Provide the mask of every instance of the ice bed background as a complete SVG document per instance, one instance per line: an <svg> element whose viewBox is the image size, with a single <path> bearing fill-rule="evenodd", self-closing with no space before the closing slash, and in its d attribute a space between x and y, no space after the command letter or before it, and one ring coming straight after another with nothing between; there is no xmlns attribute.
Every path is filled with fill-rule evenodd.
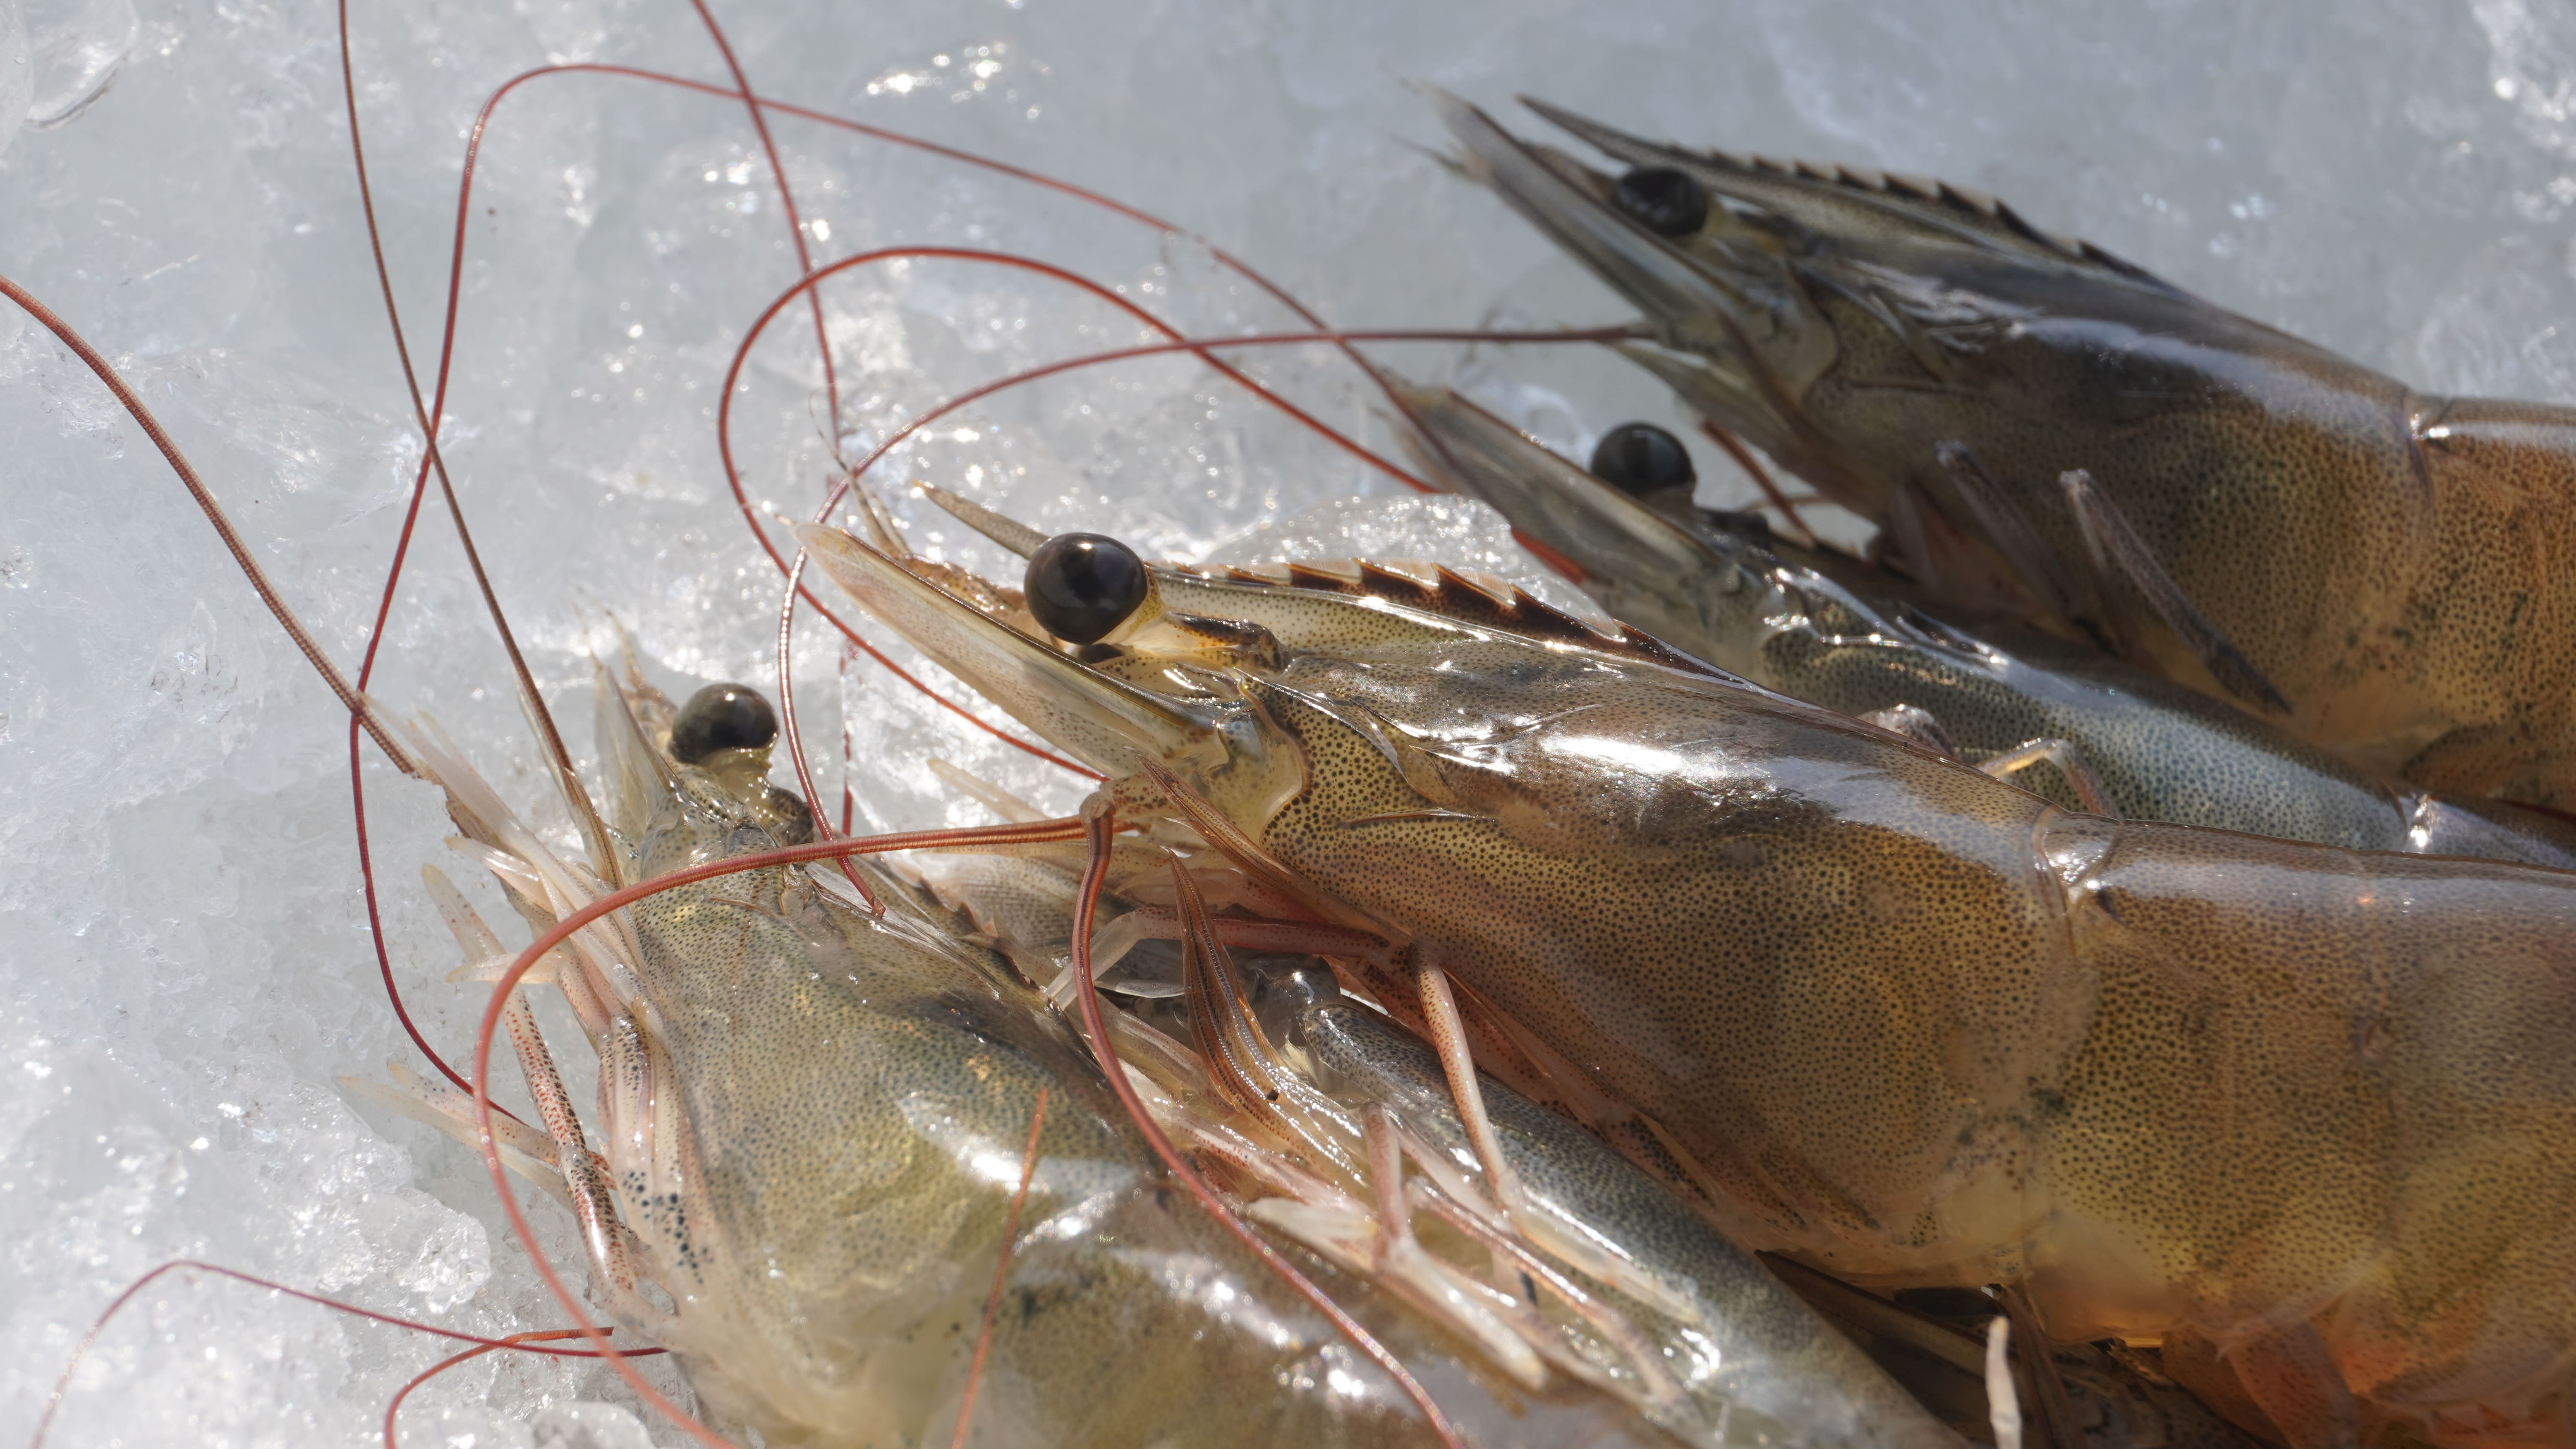
<svg viewBox="0 0 2576 1449"><path fill-rule="evenodd" d="M1348 325L1586 322L1625 314L1491 200L1441 172L1418 78L1500 108L1526 90L1644 133L1930 174L1984 189L2211 296L2435 390L2576 397L2576 11L2522 1L1865 5L1798 0L1426 4L977 0L962 4L715 0L758 89L1086 183L1196 229ZM357 890L342 714L272 625L148 443L50 337L0 311L0 1442L23 1439L83 1326L137 1273L183 1254L489 1335L555 1323L465 1151L334 1086L409 1054L378 989ZM0 265L88 331L159 410L330 651L355 661L420 452L360 230L330 6L314 0L0 0ZM606 77L537 81L499 112L474 206L447 456L537 671L586 753L588 653L622 620L666 684L771 676L774 582L722 487L711 420L723 364L757 310L795 275L773 189L738 105ZM1189 364L1170 360L1056 380L942 425L884 476L940 480L1048 528L1105 528L1171 557L1429 552L1532 571L1484 518L1418 502ZM70 1389L55 1443L360 1444L433 1344L233 1284L167 1280L109 1330ZM360 109L415 358L430 367L465 126L502 78L545 62L608 60L722 80L717 54L682 0L353 1ZM820 257L912 241L1022 250L1094 276L1199 333L1285 324L1204 251L996 176L784 119L776 124ZM1139 329L1057 287L993 269L929 263L862 274L829 292L848 440L865 445L929 402L1032 361L1136 341ZM804 714L829 792L854 779L862 821L881 827L982 819L943 798L923 761L943 754L1065 808L1074 784L963 734L816 629L800 637ZM548 828L558 828L447 524L431 506L373 690L391 707L435 714ZM410 1443L625 1445L647 1434L603 1376L487 1358L412 1401ZM478 1007L416 883L445 829L434 797L369 758L371 822L396 968L430 1037L461 1060ZM1386 348L1416 376L1455 379L1570 450L1631 415L1675 420L1653 388L1594 354ZM794 314L757 356L736 431L753 497L807 510L828 462L810 331ZM1386 437L1349 369L1315 350L1255 362L1338 426ZM930 546L990 568L1000 557L909 503ZM1704 455L1709 497L1741 498L1743 480Z"/></svg>

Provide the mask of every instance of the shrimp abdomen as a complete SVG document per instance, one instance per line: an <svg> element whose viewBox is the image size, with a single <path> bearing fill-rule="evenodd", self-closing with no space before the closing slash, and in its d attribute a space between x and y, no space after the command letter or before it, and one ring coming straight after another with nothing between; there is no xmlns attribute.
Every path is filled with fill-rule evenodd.
<svg viewBox="0 0 2576 1449"><path fill-rule="evenodd" d="M2527 1414L2576 1334L2576 1198L2562 1169L2576 1142L2576 876L2488 863L2336 851L2215 833L2129 825L2066 888L2069 930L2095 1013L2061 1083L2038 1096L2057 1216L2033 1241L2033 1291L2056 1331L2074 1338L2193 1329L2225 1344L2306 1318L2358 1394L2387 1403L2432 1407L2473 1400L2515 1416ZM2137 1300L2099 1280L2103 1262L2128 1253L2169 1296L2161 1303Z"/></svg>

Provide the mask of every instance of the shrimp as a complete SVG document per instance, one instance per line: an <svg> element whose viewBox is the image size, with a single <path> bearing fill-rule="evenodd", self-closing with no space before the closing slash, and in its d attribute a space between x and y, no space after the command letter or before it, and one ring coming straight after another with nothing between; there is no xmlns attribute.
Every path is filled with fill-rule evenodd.
<svg viewBox="0 0 2576 1449"><path fill-rule="evenodd" d="M1000 959L967 943L954 920L880 868L859 867L886 911L874 916L829 872L771 866L652 893L580 937L551 970L600 1055L602 1165L592 1174L574 1137L554 1144L612 1313L675 1353L716 1425L792 1445L899 1444L952 1434L997 1443L1417 1443L1429 1438L1410 1404L1183 1194L1172 1190L1063 1020ZM812 823L798 799L765 783L776 721L749 690L710 686L678 710L639 683L600 685L600 730L613 858L570 864L553 858L460 759L430 739L414 747L460 824L532 920L566 911L587 879L633 883L807 839ZM1399 1314L1361 1277L1337 1289L1386 1345L1438 1385L1440 1405L1475 1443L1658 1442L1614 1397L1482 1374L1418 1319ZM1769 1301L1864 1374L1868 1366L1774 1283ZM471 958L488 959L494 934L452 896L447 907ZM532 1031L519 1043L542 1106L553 1067ZM1851 1430L1815 1442L1886 1443Z"/></svg>
<svg viewBox="0 0 2576 1449"><path fill-rule="evenodd" d="M1424 431L1423 459L1580 573L1582 586L1612 615L1754 682L1860 718L1927 716L1934 740L1972 763L1997 762L2062 806L2142 819L2227 829L2355 849L2478 856L2562 868L2576 866L2576 827L2528 809L2447 798L2367 775L2259 718L2079 645L2009 623L1961 626L1905 601L1902 582L1843 557L1755 535L1745 520L1715 516L1689 503L1689 455L1667 434L1651 456L1678 460L1670 476L1628 479L1629 491L1612 488L1451 391L1407 390L1407 417Z"/></svg>
<svg viewBox="0 0 2576 1449"><path fill-rule="evenodd" d="M2564 1420L2576 1322L2576 1057L2576 875L2497 862L2371 853L2070 813L1910 741L1727 677L1639 634L1603 635L1528 600L1363 567L1344 591L1157 577L1100 563L1110 540L1059 537L1032 557L1026 608L1072 591L1089 626L1029 628L1004 594L977 609L857 538L811 526L799 538L844 590L1003 709L1109 776L1105 807L1218 846L1320 923L1377 936L1419 982L1426 1015L1458 993L1649 1126L1668 1172L1704 1188L1728 1236L1867 1284L2016 1286L2054 1338L2161 1341L2168 1360L2300 1445L2352 1443L2359 1428L2410 1420L2446 1432ZM1451 1088L1469 1106L1474 1076L1444 1047Z"/></svg>
<svg viewBox="0 0 2576 1449"><path fill-rule="evenodd" d="M2177 677L2265 710L2361 767L2451 793L2576 806L2576 591L2562 563L2576 551L2576 412L2544 404L2431 396L2193 297L2094 247L2043 233L1991 197L1861 169L1792 165L1650 143L1547 106L1540 113L1635 169L1619 179L1514 139L1463 101L1433 97L1464 150L1463 165L1649 314L1644 336L1624 347L1701 411L1886 530L1890 558L1950 601L1979 606L2013 600L2121 643ZM1971 453L1982 474L1939 466L1943 449Z"/></svg>

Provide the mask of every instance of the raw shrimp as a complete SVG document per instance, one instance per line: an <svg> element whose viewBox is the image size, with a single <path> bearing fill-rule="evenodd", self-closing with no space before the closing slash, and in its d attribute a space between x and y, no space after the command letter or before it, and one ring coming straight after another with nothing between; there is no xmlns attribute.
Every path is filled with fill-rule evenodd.
<svg viewBox="0 0 2576 1449"><path fill-rule="evenodd" d="M563 1173L613 1315L675 1352L716 1424L787 1445L906 1445L953 1433L971 1405L971 1443L1415 1443L1430 1439L1413 1406L1184 1194L1173 1190L1065 1024L998 956L970 945L948 913L871 864L856 867L885 913L872 916L830 869L762 867L648 894L548 959L602 1058L601 1165ZM534 920L564 914L587 898L590 878L633 884L807 839L812 825L801 802L765 783L775 720L750 692L710 686L677 711L646 688L601 686L600 733L614 857L581 865L555 860L460 760L431 740L413 748L481 855ZM1656 1442L1616 1399L1561 1380L1546 1394L1482 1369L1354 1276L1335 1290L1426 1381L1471 1443ZM451 894L446 908L471 959L490 960L495 937ZM545 1049L515 1020L511 1031L553 1126ZM1772 1301L1824 1332L1773 1284Z"/></svg>
<svg viewBox="0 0 2576 1449"><path fill-rule="evenodd" d="M1849 558L1772 539L1758 518L1718 518L1690 503L1690 476L1630 480L1634 497L1556 455L1452 391L1422 388L1406 391L1407 417L1424 431L1424 459L1462 491L1496 506L1525 536L1580 573L1581 586L1613 616L1761 685L1858 717L1924 712L1933 741L1971 761L2025 764L2012 778L2070 809L2100 809L2123 817L2220 828L2356 849L2481 856L2560 868L2576 867L2576 827L2530 809L2439 796L2365 774L2259 718L2088 648L2008 623L1960 626L1908 602L1904 582ZM1688 461L1678 442L1665 435L1657 456Z"/></svg>
<svg viewBox="0 0 2576 1449"><path fill-rule="evenodd" d="M2365 768L2455 794L2576 803L2576 476L2576 412L2547 404L2426 396L2313 345L2211 305L2091 246L2045 234L1992 198L1863 169L1795 165L1647 142L1550 107L1541 113L1635 169L1619 179L1513 138L1463 101L1434 95L1473 173L1648 313L1646 336L1626 348L1700 409L1888 532L1889 555L1940 595L1974 606L2020 599L2157 659L2172 674L2283 715L2295 730ZM1983 466L1973 485L1938 458L1963 448Z"/></svg>
<svg viewBox="0 0 2576 1449"><path fill-rule="evenodd" d="M1885 732L1722 676L1641 636L1605 637L1528 600L1363 568L1357 593L1133 576L1104 562L1117 544L1059 537L1033 559L1028 602L992 591L982 612L851 536L809 527L799 537L846 590L998 705L1108 775L1113 808L1207 840L1322 922L1377 934L1421 979L1426 1012L1457 986L1661 1134L1667 1167L1708 1189L1733 1237L1868 1283L2017 1285L2058 1339L2163 1339L2174 1363L2216 1343L2214 1368L2299 1444L2351 1443L2357 1427L2411 1419L2443 1429L2562 1421L2576 1333L2576 983L2576 875L2502 863L2360 852L2074 814ZM1084 627L1029 628L1022 610L1069 589L1092 606Z"/></svg>

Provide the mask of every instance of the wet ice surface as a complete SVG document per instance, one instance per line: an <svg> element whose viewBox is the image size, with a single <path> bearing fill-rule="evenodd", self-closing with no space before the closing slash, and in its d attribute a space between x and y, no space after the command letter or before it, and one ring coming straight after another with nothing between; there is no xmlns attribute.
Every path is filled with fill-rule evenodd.
<svg viewBox="0 0 2576 1449"><path fill-rule="evenodd" d="M1525 89L1643 133L1943 176L2432 390L2576 396L2569 206L2576 201L2576 17L2541 3L2097 4L1642 3L825 5L718 6L763 91L1079 180L1192 227L1350 325L1601 322L1620 308L1513 219L1413 150L1437 132L1402 78L1426 78L1498 108ZM0 308L0 1328L0 1440L22 1439L79 1332L115 1292L157 1262L188 1255L487 1335L557 1323L463 1149L350 1100L332 1080L411 1056L374 979L350 824L346 719L278 633L141 434L39 329ZM310 0L0 0L0 261L113 355L217 490L325 647L350 664L364 648L419 450L359 228L330 8ZM446 450L493 576L547 691L585 736L587 653L621 619L667 682L773 677L774 579L723 488L711 416L734 344L794 271L775 195L734 105L596 75L533 81L501 108L478 180ZM1437 553L1507 573L1533 565L1454 504L1425 505L1186 362L1168 358L1052 380L945 420L884 474L953 486L1043 528L1100 528L1175 558ZM56 1443L360 1444L433 1345L232 1284L165 1280L108 1330L71 1386ZM495 84L545 62L599 60L722 77L689 10L640 0L396 8L356 0L358 96L414 360L430 369L465 127ZM1288 324L1205 251L1016 183L784 118L776 126L820 257L925 242L1041 255L1201 333ZM1137 342L1138 326L1054 283L952 261L858 271L827 292L846 436L861 449L934 400L1037 360ZM1062 810L1077 786L958 726L810 627L798 636L803 718L828 792L852 780L866 825L981 823L924 765L941 754ZM513 796L559 831L444 518L426 514L371 689L393 707L436 714ZM368 757L369 818L394 967L430 1040L461 1058L478 1010L416 881L447 828L432 796ZM484 1358L411 1400L409 1442L617 1445L640 1436L604 1375ZM1611 359L1572 351L1387 348L1380 355L1421 378L1454 378L1567 451L1668 403ZM804 315L790 311L753 356L733 431L751 497L796 512L816 504L829 414ZM1249 361L1323 419L1382 444L1369 393L1315 349ZM925 547L989 569L1001 555L922 503L897 500ZM1742 480L1703 456L1712 501L1741 501Z"/></svg>

